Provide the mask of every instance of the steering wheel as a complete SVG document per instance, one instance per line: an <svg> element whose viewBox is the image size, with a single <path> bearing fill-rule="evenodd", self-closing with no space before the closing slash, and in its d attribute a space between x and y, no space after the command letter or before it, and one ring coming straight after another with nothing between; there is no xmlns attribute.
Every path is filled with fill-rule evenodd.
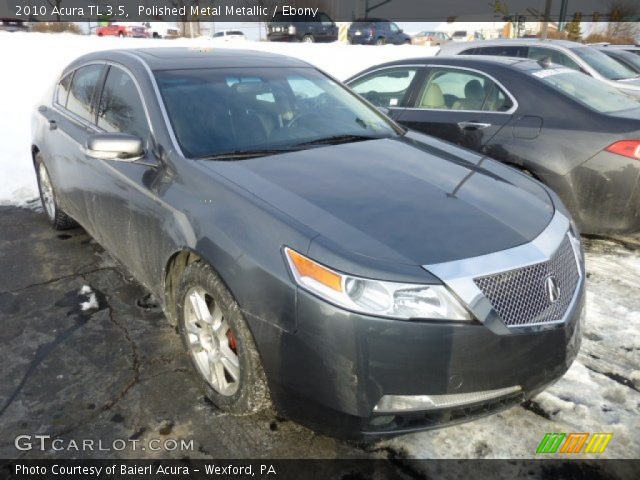
<svg viewBox="0 0 640 480"><path fill-rule="evenodd" d="M289 128L293 127L294 125L302 119L309 117L317 116L318 115L314 112L301 112L301 113L294 115L294 116L288 123L287 121L286 127Z"/></svg>

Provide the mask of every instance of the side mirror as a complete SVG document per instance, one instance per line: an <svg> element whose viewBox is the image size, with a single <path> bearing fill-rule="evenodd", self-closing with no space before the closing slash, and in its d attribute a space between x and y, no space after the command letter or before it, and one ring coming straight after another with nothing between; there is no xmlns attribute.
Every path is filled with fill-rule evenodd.
<svg viewBox="0 0 640 480"><path fill-rule="evenodd" d="M85 154L90 157L98 159L127 162L132 162L142 157L144 152L142 139L132 135L121 133L105 133L103 134L96 134L92 135L87 139L85 147Z"/></svg>

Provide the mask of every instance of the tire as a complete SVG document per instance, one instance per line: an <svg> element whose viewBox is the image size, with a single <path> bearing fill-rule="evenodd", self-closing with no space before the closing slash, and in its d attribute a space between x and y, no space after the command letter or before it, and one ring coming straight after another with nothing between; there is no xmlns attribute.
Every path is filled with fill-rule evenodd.
<svg viewBox="0 0 640 480"><path fill-rule="evenodd" d="M119 32L118 35L118 37L123 38L125 36L123 32Z"/></svg>
<svg viewBox="0 0 640 480"><path fill-rule="evenodd" d="M178 315L178 328L185 348L200 384L206 395L219 409L234 415L249 415L268 408L271 404L265 373L253 338L239 306L225 286L220 278L210 266L202 262L195 262L188 266L184 272L178 289L176 311ZM234 364L239 371L235 371Z"/></svg>
<svg viewBox="0 0 640 480"><path fill-rule="evenodd" d="M50 177L46 166L40 153L35 156L36 173L40 197L44 211L50 223L55 230L64 230L76 227L79 225L61 209L58 204L55 193L55 189Z"/></svg>
<svg viewBox="0 0 640 480"><path fill-rule="evenodd" d="M313 35L309 34L307 34L302 38L302 42L305 43L315 43L315 39Z"/></svg>
<svg viewBox="0 0 640 480"><path fill-rule="evenodd" d="M383 37L381 37L376 40L375 44L380 46L381 45L385 45L386 43L386 39Z"/></svg>

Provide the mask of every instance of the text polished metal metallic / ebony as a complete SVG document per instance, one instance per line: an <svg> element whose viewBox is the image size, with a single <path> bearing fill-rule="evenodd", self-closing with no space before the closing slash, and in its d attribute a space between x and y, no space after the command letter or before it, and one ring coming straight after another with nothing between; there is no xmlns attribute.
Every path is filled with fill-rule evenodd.
<svg viewBox="0 0 640 480"><path fill-rule="evenodd" d="M55 229L80 224L161 301L168 318L177 327L204 392L220 409L233 414L252 413L273 404L280 414L326 433L356 438L436 427L485 415L527 399L564 374L579 350L584 302L584 268L579 238L561 201L546 186L500 163L417 132L407 132L336 81L302 61L258 52L169 48L92 53L67 66L52 92L34 113L32 150L46 214Z"/></svg>

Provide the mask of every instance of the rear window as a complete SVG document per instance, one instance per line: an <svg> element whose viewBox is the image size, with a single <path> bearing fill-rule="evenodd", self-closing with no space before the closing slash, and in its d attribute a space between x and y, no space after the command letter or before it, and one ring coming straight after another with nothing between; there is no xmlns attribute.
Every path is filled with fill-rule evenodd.
<svg viewBox="0 0 640 480"><path fill-rule="evenodd" d="M558 68L537 71L532 74L554 88L592 109L602 113L612 113L636 108L640 108L640 100L635 99L604 83L589 76L567 68Z"/></svg>
<svg viewBox="0 0 640 480"><path fill-rule="evenodd" d="M462 37L467 35L467 32L465 31L456 31L453 33L453 37Z"/></svg>
<svg viewBox="0 0 640 480"><path fill-rule="evenodd" d="M600 51L590 47L578 47L571 50L601 75L606 78L612 80L620 80L633 78L637 75L631 69L621 64Z"/></svg>
<svg viewBox="0 0 640 480"><path fill-rule="evenodd" d="M67 109L84 119L92 122L94 121L93 98L96 86L103 69L103 65L89 65L78 69L74 74L71 87L66 106Z"/></svg>

